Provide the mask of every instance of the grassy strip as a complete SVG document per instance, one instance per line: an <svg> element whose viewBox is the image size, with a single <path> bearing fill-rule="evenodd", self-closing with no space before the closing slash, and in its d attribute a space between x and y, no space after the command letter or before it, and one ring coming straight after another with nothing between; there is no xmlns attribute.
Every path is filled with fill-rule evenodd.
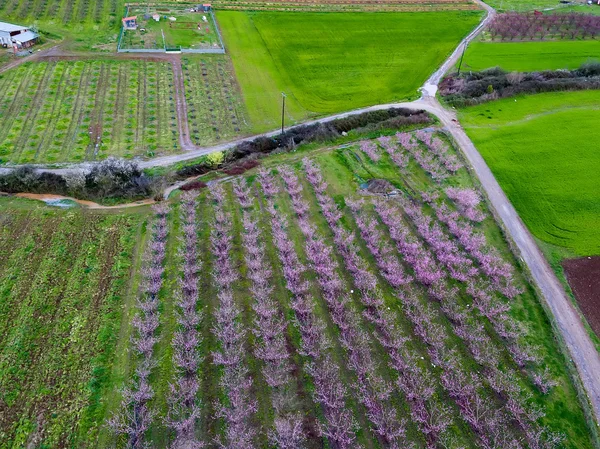
<svg viewBox="0 0 600 449"><path fill-rule="evenodd" d="M535 71L565 69L576 69L583 63L592 60L598 61L600 55L600 42L596 40L577 40L569 41L564 41L532 42L475 42L470 44L465 54L462 69L477 71L498 66L508 71Z"/></svg>
<svg viewBox="0 0 600 449"><path fill-rule="evenodd" d="M461 122L531 232L540 240L565 249L574 255L582 256L600 254L600 237L597 232L597 218L600 214L600 193L597 188L596 175L600 169L600 157L593 143L597 132L595 124L600 116L597 106L600 96L600 92L550 93L507 99L460 110Z"/></svg>

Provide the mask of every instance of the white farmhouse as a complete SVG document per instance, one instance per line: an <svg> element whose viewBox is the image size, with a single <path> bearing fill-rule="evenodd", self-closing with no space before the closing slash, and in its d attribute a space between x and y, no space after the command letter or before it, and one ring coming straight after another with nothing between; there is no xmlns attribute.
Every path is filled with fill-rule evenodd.
<svg viewBox="0 0 600 449"><path fill-rule="evenodd" d="M4 22L0 22L0 46L7 48L7 47L28 48L34 45L39 40L39 35L36 33L23 26L12 24Z"/></svg>

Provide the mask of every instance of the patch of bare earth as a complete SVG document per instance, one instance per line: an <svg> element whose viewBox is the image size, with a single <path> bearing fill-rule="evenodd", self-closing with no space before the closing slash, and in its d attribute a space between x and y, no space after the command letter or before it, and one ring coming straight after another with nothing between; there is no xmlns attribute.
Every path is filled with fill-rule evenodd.
<svg viewBox="0 0 600 449"><path fill-rule="evenodd" d="M564 260L563 266L568 281L579 305L588 322L596 334L600 337L600 256Z"/></svg>

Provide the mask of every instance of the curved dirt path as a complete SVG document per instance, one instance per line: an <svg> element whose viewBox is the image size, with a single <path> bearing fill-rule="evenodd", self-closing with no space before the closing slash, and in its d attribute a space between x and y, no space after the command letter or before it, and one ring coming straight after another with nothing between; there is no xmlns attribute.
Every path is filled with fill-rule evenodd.
<svg viewBox="0 0 600 449"><path fill-rule="evenodd" d="M154 204L156 201L152 199L141 200L129 203L110 206L101 205L101 204L86 200L82 200L75 198L66 196L51 194L20 193L19 193L12 196L16 197L37 200L47 203L58 201L66 200L74 202L87 209L108 210L115 210L150 205Z"/></svg>

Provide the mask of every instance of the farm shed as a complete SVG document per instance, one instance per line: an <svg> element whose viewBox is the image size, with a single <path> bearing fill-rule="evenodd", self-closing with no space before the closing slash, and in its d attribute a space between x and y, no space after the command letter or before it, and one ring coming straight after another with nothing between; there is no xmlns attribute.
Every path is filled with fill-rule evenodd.
<svg viewBox="0 0 600 449"><path fill-rule="evenodd" d="M129 17L126 17L122 19L123 28L126 30L133 30L137 29L137 16L133 16Z"/></svg>
<svg viewBox="0 0 600 449"><path fill-rule="evenodd" d="M17 46L17 48L28 48L34 45L39 40L39 35L36 33L23 26L12 24L4 22L0 22L0 45L4 47L9 47Z"/></svg>
<svg viewBox="0 0 600 449"><path fill-rule="evenodd" d="M194 12L210 12L211 10L211 4L201 4L203 5L198 5L192 8L191 11Z"/></svg>

